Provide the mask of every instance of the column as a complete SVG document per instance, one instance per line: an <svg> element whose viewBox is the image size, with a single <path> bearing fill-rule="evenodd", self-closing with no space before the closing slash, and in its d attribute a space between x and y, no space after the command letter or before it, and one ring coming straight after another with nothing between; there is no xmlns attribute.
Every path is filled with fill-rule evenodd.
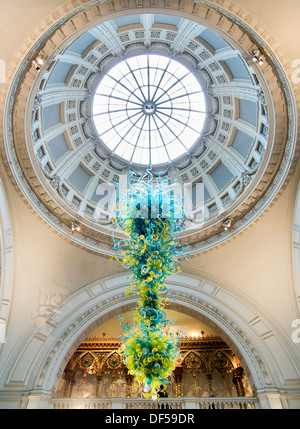
<svg viewBox="0 0 300 429"><path fill-rule="evenodd" d="M239 397L244 396L245 396L245 394L243 382L243 374L244 372L242 367L240 366L233 371L233 383L234 383Z"/></svg>
<svg viewBox="0 0 300 429"><path fill-rule="evenodd" d="M101 379L102 379L102 375L101 371L99 372L97 372L96 379L96 397L98 397L99 388Z"/></svg>
<svg viewBox="0 0 300 429"><path fill-rule="evenodd" d="M65 381L65 383L63 395L64 398L70 398L72 393L72 388L74 383L75 373L72 369L66 368L63 374L63 377Z"/></svg>
<svg viewBox="0 0 300 429"><path fill-rule="evenodd" d="M174 371L173 374L175 382L175 394L177 398L183 397L182 381L183 367L179 366L176 366Z"/></svg>
<svg viewBox="0 0 300 429"><path fill-rule="evenodd" d="M210 374L206 374L206 377L208 381L209 388L209 392L212 392L212 375Z"/></svg>
<svg viewBox="0 0 300 429"><path fill-rule="evenodd" d="M134 378L135 377L127 372L125 375L126 388L125 389L125 398L132 398L132 386Z"/></svg>

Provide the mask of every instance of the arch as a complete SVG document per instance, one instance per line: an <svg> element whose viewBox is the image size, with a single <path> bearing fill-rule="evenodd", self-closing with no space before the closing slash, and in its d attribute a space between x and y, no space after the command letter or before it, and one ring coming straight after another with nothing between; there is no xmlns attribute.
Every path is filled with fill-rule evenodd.
<svg viewBox="0 0 300 429"><path fill-rule="evenodd" d="M116 315L129 311L137 301L136 295L128 296L125 292L129 285L129 276L124 272L113 277L100 279L83 287L66 297L61 302L47 318L39 329L29 328L25 338L20 341L12 353L19 358L6 361L4 374L9 374L7 379L3 381L7 389L14 388L17 380L22 382L26 391L30 391L32 395L42 392L49 400L53 397L64 369L73 353L80 344L95 328ZM282 338L273 321L268 318L260 308L245 297L234 295L230 286L214 282L206 278L184 273L172 276L168 284L176 300L169 305L174 309L186 313L203 321L213 327L233 350L241 362L252 385L252 390L257 394L270 389L277 390L283 387L285 379L284 369L289 359L289 374L294 370L295 379L297 369L289 356L293 355L287 343L285 349L281 346ZM266 341L268 337L261 335L267 331L272 333L272 342ZM21 381L20 374L24 377Z"/></svg>
<svg viewBox="0 0 300 429"><path fill-rule="evenodd" d="M1 274L0 281L0 351L2 343L5 343L11 303L13 284L13 264L14 260L12 227L9 206L7 200L5 191L2 180L0 178L0 252L1 250L0 259L0 270Z"/></svg>
<svg viewBox="0 0 300 429"><path fill-rule="evenodd" d="M295 293L299 311L300 311L300 182L299 182L295 201L294 214L292 229L292 248L293 266L293 270L295 289Z"/></svg>
<svg viewBox="0 0 300 429"><path fill-rule="evenodd" d="M110 358L114 355L116 355L120 358L121 358L119 353L117 350L114 350L112 351L106 356L101 365L101 369L103 369L106 365L109 366L109 363L108 362ZM117 366L121 366L122 364L121 359L120 360L120 364Z"/></svg>
<svg viewBox="0 0 300 429"><path fill-rule="evenodd" d="M83 357L87 355L91 355L91 356L94 360L95 361L97 366L97 370L99 370L100 366L99 358L98 357L94 352L90 351L84 351L86 352L82 352L75 360L71 368L72 369L76 369L76 368Z"/></svg>
<svg viewBox="0 0 300 429"><path fill-rule="evenodd" d="M209 360L209 367L212 371L212 362L215 356L219 353L225 357L229 363L232 369L234 369L234 363L232 357L227 353L224 350L216 349L212 354Z"/></svg>
<svg viewBox="0 0 300 429"><path fill-rule="evenodd" d="M186 361L189 357L189 355L195 355L199 360L201 362L199 366L205 368L205 372L208 372L208 369L207 364L204 359L202 355L201 357L201 354L194 350L189 350L183 355L182 362Z"/></svg>

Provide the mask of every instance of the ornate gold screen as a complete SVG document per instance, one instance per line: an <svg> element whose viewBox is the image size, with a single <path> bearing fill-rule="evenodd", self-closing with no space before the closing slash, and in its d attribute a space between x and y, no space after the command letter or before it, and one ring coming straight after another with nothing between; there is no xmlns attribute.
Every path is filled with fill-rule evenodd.
<svg viewBox="0 0 300 429"><path fill-rule="evenodd" d="M180 349L182 357L182 363L176 366L167 389L168 395L176 398L191 396L195 397L210 396L249 396L248 380L239 361L233 352L219 336L203 336L197 337L184 337L181 341ZM100 338L87 338L76 350L64 371L62 379L56 397L74 398L79 397L85 398L90 397L123 397L127 398L140 397L140 391L134 382L134 377L128 374L127 368L123 363L119 350L121 344L118 338L108 338L104 335Z"/></svg>

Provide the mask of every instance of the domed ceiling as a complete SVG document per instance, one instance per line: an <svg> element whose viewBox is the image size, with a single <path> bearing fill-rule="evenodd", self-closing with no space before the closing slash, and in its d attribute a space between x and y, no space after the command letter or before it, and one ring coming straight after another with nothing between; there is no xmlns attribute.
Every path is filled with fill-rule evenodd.
<svg viewBox="0 0 300 429"><path fill-rule="evenodd" d="M94 252L106 255L112 254L112 221L116 186L132 171L143 174L149 169L154 177L167 175L170 185L179 184L182 190L189 192L192 204L185 230L180 236L180 241L189 243L189 254L195 254L207 250L229 239L249 225L264 209L277 191L271 183L280 169L288 137L286 96L270 54L265 52L262 65L252 59L258 44L252 35L226 17L224 26L211 26L211 22L164 13L129 13L92 21L75 32L76 16L67 20L50 35L42 35L34 49L45 60L38 72L29 64L21 66L14 82L17 98L11 91L12 131L6 152L16 182L35 210L55 229L76 244ZM80 224L80 231L70 231L73 220ZM223 222L229 219L231 227L226 229ZM199 204L197 189L202 192ZM66 35L67 25L72 35ZM61 40L53 42L59 33Z"/></svg>

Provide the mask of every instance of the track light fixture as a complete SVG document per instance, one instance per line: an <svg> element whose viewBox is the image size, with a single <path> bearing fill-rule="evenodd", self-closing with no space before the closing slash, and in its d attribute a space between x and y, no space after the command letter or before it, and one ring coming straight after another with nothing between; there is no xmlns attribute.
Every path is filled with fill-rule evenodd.
<svg viewBox="0 0 300 429"><path fill-rule="evenodd" d="M223 227L225 231L229 231L231 228L231 219L229 218L223 221Z"/></svg>
<svg viewBox="0 0 300 429"><path fill-rule="evenodd" d="M72 221L71 228L72 233L74 231L75 231L79 232L81 228L80 229L80 225L75 221Z"/></svg>
<svg viewBox="0 0 300 429"><path fill-rule="evenodd" d="M263 60L261 51L258 48L257 50L253 50L252 53L253 56L252 57L253 62L257 62L260 66L261 65L263 64Z"/></svg>
<svg viewBox="0 0 300 429"><path fill-rule="evenodd" d="M39 55L38 55L32 60L32 64L38 72L41 68L44 63L44 59Z"/></svg>

